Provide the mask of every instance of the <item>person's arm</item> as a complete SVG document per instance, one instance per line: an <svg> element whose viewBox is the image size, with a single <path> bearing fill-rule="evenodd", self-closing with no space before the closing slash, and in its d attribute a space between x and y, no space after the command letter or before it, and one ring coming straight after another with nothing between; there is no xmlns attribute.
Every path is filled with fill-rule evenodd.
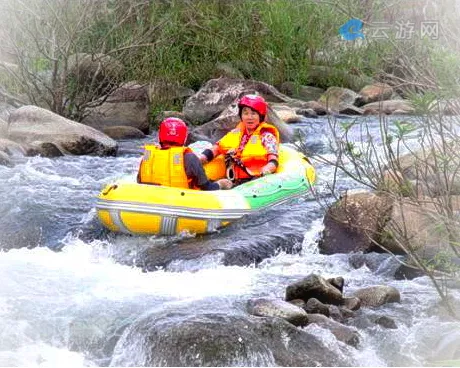
<svg viewBox="0 0 460 368"><path fill-rule="evenodd" d="M220 153L220 146L216 142L210 149L206 149L198 156L200 160L200 162L204 164L205 163L209 162L214 158Z"/></svg>
<svg viewBox="0 0 460 368"><path fill-rule="evenodd" d="M230 181L226 179L221 179L217 181L210 181L207 176L200 161L196 155L192 153L186 153L184 156L184 161L185 169L187 177L192 179L192 183L197 186L202 190L209 191L209 190L230 189L232 186Z"/></svg>
<svg viewBox="0 0 460 368"><path fill-rule="evenodd" d="M261 170L262 175L270 174L275 172L278 166L278 158L279 142L273 134L269 132L264 132L266 133L262 133L261 139L263 145L267 151L267 163Z"/></svg>

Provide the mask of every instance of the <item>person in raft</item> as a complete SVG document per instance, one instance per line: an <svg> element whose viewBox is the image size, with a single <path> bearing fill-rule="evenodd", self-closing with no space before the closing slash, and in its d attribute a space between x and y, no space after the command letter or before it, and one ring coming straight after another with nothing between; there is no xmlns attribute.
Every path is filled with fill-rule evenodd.
<svg viewBox="0 0 460 368"><path fill-rule="evenodd" d="M276 172L278 165L279 133L276 127L265 122L265 118L267 113L267 104L263 97L252 94L242 96L238 104L240 121L236 128L228 133L209 149L204 150L199 156L202 163L209 162L215 157L220 154L226 155L227 169L227 177L237 185L258 177Z"/></svg>
<svg viewBox="0 0 460 368"><path fill-rule="evenodd" d="M188 133L188 128L183 120L176 118L167 118L160 123L159 132L159 140L160 146L152 145L146 145L144 155L139 168L137 179L138 183L161 185L173 187L199 189L209 191L209 190L230 189L233 183L227 179L222 179L215 181L209 180L197 155L189 148L185 146Z"/></svg>

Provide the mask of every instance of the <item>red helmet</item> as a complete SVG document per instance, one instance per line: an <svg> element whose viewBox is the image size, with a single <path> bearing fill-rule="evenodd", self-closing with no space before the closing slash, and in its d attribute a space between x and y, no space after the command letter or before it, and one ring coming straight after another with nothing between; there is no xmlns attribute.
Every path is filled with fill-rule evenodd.
<svg viewBox="0 0 460 368"><path fill-rule="evenodd" d="M159 140L160 144L167 142L170 143L174 143L178 145L184 145L188 134L188 130L187 126L184 121L178 118L170 117L172 118L167 118L161 122L159 129Z"/></svg>
<svg viewBox="0 0 460 368"><path fill-rule="evenodd" d="M238 104L239 109L241 110L245 106L250 108L256 111L257 112L264 118L267 112L267 104L263 97L253 94L249 94L242 97Z"/></svg>

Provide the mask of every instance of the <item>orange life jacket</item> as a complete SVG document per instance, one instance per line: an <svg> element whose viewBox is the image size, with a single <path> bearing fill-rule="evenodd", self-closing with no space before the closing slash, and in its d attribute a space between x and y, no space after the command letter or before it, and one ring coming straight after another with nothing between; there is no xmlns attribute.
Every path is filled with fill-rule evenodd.
<svg viewBox="0 0 460 368"><path fill-rule="evenodd" d="M173 187L184 188L190 188L191 184L191 179L188 179L185 171L184 160L185 153L193 151L190 148L181 146L182 147L171 147L167 149L162 149L155 145L146 145L145 148L144 155L139 168L138 180L140 183L151 184Z"/></svg>
<svg viewBox="0 0 460 368"><path fill-rule="evenodd" d="M268 152L262 143L261 136L261 131L267 131L273 134L279 143L279 132L275 126L262 122L251 135L248 141L242 150L239 150L240 143L245 129L244 125L241 121L237 127L225 135L218 143L220 148L223 152L227 152L229 150L236 150L236 156L244 165L248 170L256 176L260 176L261 170L268 162ZM238 179L250 178L250 175L243 169L237 165L234 165L234 170L235 178Z"/></svg>

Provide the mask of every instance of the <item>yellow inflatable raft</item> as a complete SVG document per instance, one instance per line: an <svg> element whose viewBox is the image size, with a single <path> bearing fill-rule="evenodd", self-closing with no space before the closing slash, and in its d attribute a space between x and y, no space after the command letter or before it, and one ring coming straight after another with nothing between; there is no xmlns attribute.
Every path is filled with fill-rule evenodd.
<svg viewBox="0 0 460 368"><path fill-rule="evenodd" d="M212 232L244 216L306 194L315 182L315 170L306 157L288 145L281 144L279 159L280 164L276 173L247 182L230 190L204 191L168 187L137 183L133 177L125 178L109 184L103 189L98 197L96 208L98 216L102 224L111 231L139 235L173 235L185 232L200 234ZM224 159L221 155L205 166L206 173L210 179L215 180L225 176L225 166Z"/></svg>

